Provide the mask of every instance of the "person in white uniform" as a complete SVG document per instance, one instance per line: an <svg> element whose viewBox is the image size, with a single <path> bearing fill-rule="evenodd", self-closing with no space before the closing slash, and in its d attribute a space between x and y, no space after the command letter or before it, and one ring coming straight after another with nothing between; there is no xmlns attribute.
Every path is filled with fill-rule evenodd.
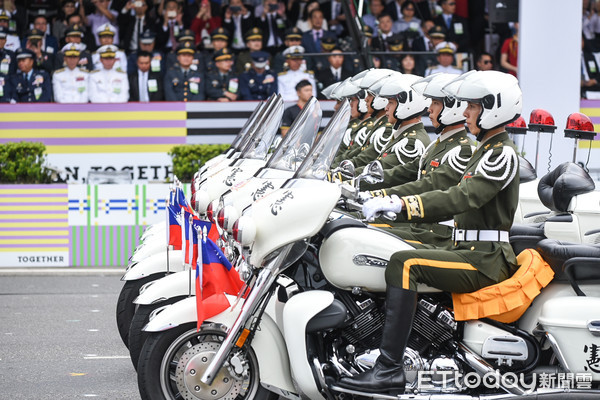
<svg viewBox="0 0 600 400"><path fill-rule="evenodd" d="M83 68L78 67L80 56L80 45L73 43L68 43L63 47L61 51L64 57L65 67L55 71L53 75L53 85L54 101L60 103L87 103L89 99L88 95L89 93L88 86L89 72Z"/></svg>
<svg viewBox="0 0 600 400"><path fill-rule="evenodd" d="M298 97L296 89L296 85L303 80L307 80L311 83L313 91L313 96L316 96L316 84L314 76L311 71L302 71L301 67L303 63L304 48L301 46L292 46L284 50L283 55L285 56L289 69L278 74L278 91L285 102L294 102L298 101Z"/></svg>
<svg viewBox="0 0 600 400"><path fill-rule="evenodd" d="M454 55L456 51L456 46L451 42L444 41L436 45L435 49L437 53L437 57L438 65L427 68L424 76L428 76L437 73L448 73L453 74L460 75L464 72L461 69L457 68L453 65L454 61Z"/></svg>
<svg viewBox="0 0 600 400"><path fill-rule="evenodd" d="M99 55L102 66L102 68L94 71L90 74L89 81L89 98L92 103L123 103L128 101L129 97L129 86L127 74L119 68L115 68L117 47L112 45L106 45L99 48L97 52Z"/></svg>

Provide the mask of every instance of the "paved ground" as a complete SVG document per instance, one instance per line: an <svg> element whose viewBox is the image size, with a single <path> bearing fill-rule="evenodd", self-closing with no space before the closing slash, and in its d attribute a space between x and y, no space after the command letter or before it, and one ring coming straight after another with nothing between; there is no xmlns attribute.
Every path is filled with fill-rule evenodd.
<svg viewBox="0 0 600 400"><path fill-rule="evenodd" d="M127 350L121 341L115 324L115 306L122 284L120 280L123 268L104 269L32 269L18 270L0 269L0 399L80 399L87 398L110 399L139 399L135 372L130 361Z"/></svg>

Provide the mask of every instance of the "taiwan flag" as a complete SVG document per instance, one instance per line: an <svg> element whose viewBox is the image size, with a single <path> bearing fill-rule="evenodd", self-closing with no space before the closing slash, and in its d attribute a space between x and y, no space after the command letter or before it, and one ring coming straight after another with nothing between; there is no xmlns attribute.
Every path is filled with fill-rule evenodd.
<svg viewBox="0 0 600 400"><path fill-rule="evenodd" d="M178 220L180 216L181 212L181 207L174 203L174 194L173 190L170 194L170 197L167 203L166 211L167 215L167 246L173 246L173 250L182 250L182 235L181 226Z"/></svg>

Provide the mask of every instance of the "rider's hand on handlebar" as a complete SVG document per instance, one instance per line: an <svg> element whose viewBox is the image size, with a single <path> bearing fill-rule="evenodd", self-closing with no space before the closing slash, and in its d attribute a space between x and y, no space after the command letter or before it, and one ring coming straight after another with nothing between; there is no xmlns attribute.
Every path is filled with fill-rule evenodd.
<svg viewBox="0 0 600 400"><path fill-rule="evenodd" d="M373 198L373 196L370 191L363 191L358 193L358 200L362 203L364 203Z"/></svg>
<svg viewBox="0 0 600 400"><path fill-rule="evenodd" d="M373 198L364 203L362 208L362 212L365 217L368 221L373 221L376 217L378 213L386 212L390 211L396 213L401 212L404 206L404 201L395 195L390 196L392 197L387 196L382 198Z"/></svg>

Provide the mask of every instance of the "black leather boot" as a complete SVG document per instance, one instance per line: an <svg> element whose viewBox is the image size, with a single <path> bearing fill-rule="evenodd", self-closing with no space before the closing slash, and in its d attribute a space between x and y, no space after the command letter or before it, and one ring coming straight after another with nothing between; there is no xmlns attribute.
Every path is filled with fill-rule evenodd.
<svg viewBox="0 0 600 400"><path fill-rule="evenodd" d="M405 387L405 378L403 366L403 357L411 329L417 302L417 295L416 291L411 291L388 285L386 294L385 319L380 354L373 368L369 370L352 377L344 377L337 383L341 387L358 391L379 393L396 392L403 391Z"/></svg>

